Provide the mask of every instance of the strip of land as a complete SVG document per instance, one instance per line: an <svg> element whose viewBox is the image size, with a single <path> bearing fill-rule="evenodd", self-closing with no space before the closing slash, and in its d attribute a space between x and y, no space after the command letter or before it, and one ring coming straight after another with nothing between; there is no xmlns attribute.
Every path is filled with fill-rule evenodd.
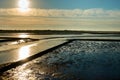
<svg viewBox="0 0 120 80"><path fill-rule="evenodd" d="M120 31L81 31L67 30L0 30L0 33L25 33L38 34L42 34L43 35L50 34L48 35L53 34L81 34L85 33L92 34L120 34Z"/></svg>

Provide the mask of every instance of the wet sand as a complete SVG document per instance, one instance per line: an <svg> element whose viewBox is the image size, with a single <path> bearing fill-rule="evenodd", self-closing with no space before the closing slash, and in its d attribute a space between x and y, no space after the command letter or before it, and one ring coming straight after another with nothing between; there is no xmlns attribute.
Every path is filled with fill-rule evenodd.
<svg viewBox="0 0 120 80"><path fill-rule="evenodd" d="M45 54L40 57L37 55L36 59L33 59L26 63L20 65L10 69L10 70L5 71L0 75L0 79L3 80L120 80L120 42L118 41L86 41L77 40L73 41L64 45L63 45L44 53L48 53L46 54Z"/></svg>

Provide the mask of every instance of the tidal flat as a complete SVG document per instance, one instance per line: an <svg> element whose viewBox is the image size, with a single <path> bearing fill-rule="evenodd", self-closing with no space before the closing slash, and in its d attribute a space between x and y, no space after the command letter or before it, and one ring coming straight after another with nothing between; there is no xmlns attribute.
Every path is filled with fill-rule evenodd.
<svg viewBox="0 0 120 80"><path fill-rule="evenodd" d="M49 52L46 54L33 60L21 65L17 67L4 72L4 73L0 75L0 79L3 80L119 80L120 78L120 42L112 41L86 41L76 40L69 43L50 52Z"/></svg>

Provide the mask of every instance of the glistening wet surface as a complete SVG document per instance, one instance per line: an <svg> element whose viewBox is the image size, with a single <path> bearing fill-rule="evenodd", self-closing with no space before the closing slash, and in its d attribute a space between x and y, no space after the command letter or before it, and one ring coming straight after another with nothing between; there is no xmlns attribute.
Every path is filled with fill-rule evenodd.
<svg viewBox="0 0 120 80"><path fill-rule="evenodd" d="M12 62L16 62L27 58L43 51L47 50L48 49L64 43L68 41L61 39L57 40L59 39L52 39L50 40L41 40L28 42L24 43L26 42L19 44L10 44L12 45L8 44L10 45L5 45L1 47L0 48L0 64L11 63Z"/></svg>
<svg viewBox="0 0 120 80"><path fill-rule="evenodd" d="M120 42L110 41L84 41L76 40L61 47L56 49L55 50L44 55L43 56L29 62L15 68L9 70L3 73L0 77L1 80L120 80Z"/></svg>

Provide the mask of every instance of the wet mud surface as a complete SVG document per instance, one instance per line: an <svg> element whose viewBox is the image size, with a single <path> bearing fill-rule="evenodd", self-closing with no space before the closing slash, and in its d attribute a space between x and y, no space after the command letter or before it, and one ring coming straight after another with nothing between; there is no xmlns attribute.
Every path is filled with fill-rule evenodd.
<svg viewBox="0 0 120 80"><path fill-rule="evenodd" d="M77 40L58 48L53 51L46 54L41 57L35 59L17 67L4 72L4 73L0 75L0 80L120 80L120 42L110 41L83 41Z"/></svg>

